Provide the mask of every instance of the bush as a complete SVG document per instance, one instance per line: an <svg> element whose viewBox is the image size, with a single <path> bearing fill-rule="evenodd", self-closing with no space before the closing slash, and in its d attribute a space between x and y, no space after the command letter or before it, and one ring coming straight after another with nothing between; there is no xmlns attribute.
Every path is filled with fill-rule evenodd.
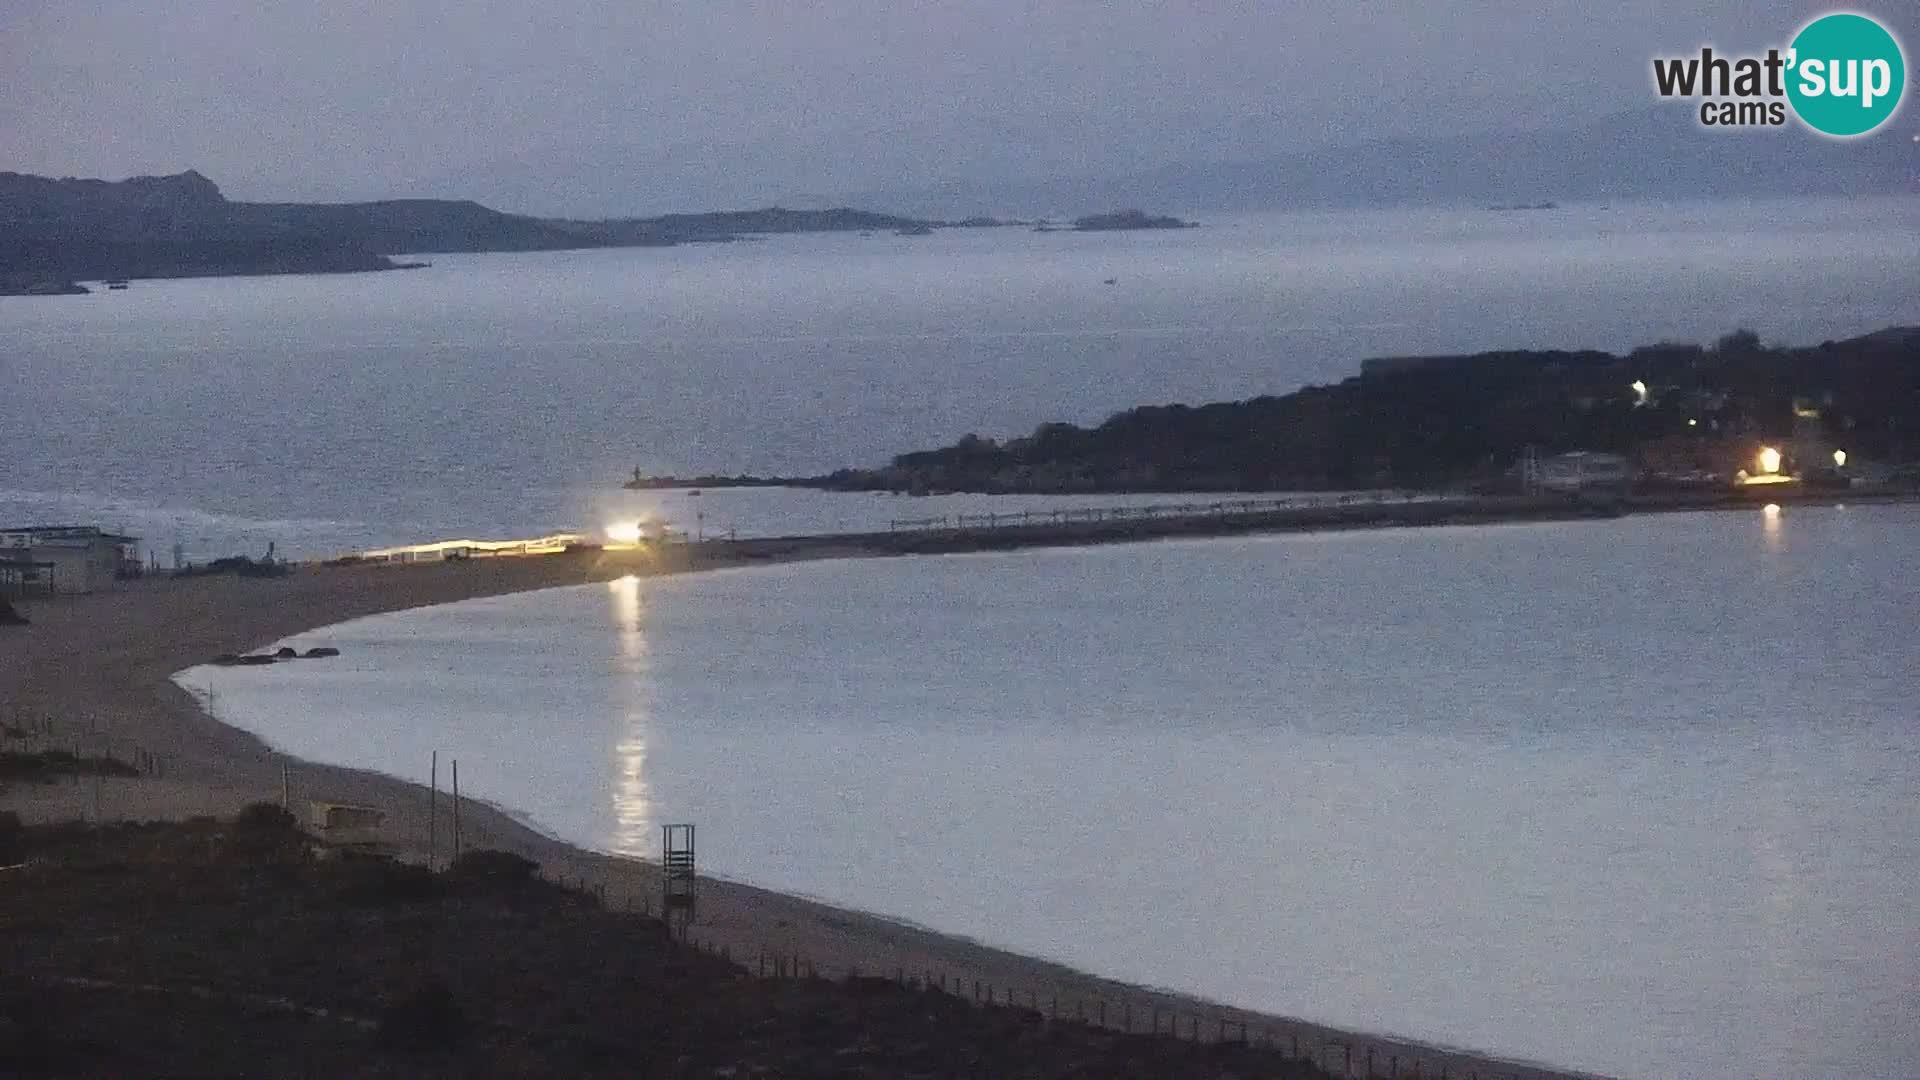
<svg viewBox="0 0 1920 1080"><path fill-rule="evenodd" d="M0 811L0 865L12 865L20 861L24 854L24 839L21 821L16 813L9 811Z"/></svg>
<svg viewBox="0 0 1920 1080"><path fill-rule="evenodd" d="M262 802L248 805L237 815L229 840L228 851L242 862L270 862L297 861L305 858L307 851L307 838L300 830L293 815L276 804Z"/></svg>
<svg viewBox="0 0 1920 1080"><path fill-rule="evenodd" d="M328 873L335 884L334 897L344 904L377 907L427 901L439 898L443 891L441 881L425 867L403 863L387 858L364 858L348 856L338 860Z"/></svg>
<svg viewBox="0 0 1920 1080"><path fill-rule="evenodd" d="M244 807L234 820L236 828L244 831L266 833L285 833L298 831L297 820L288 810L274 803L266 802L255 802Z"/></svg>
<svg viewBox="0 0 1920 1080"><path fill-rule="evenodd" d="M66 750L48 750L39 752L0 751L0 779L15 780L32 783L53 783L61 776L86 775L138 777L140 772L129 764L107 757L78 757Z"/></svg>
<svg viewBox="0 0 1920 1080"><path fill-rule="evenodd" d="M522 887L535 879L539 866L530 860L510 852L488 849L479 849L462 853L449 867L447 873L450 878L462 884L472 884L496 888Z"/></svg>
<svg viewBox="0 0 1920 1080"><path fill-rule="evenodd" d="M418 1052L455 1049L468 1026L465 1014L449 988L437 981L431 981L397 998L382 1010L375 1040L383 1049Z"/></svg>

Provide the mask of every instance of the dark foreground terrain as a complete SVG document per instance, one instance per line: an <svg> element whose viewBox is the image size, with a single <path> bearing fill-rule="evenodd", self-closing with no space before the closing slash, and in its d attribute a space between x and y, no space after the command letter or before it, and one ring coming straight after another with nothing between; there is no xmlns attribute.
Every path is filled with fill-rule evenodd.
<svg viewBox="0 0 1920 1080"><path fill-rule="evenodd" d="M1273 1049L1106 1031L879 979L760 978L741 964L672 939L660 921L603 909L591 895L540 881L530 863L496 852L473 853L439 875L379 857L345 855L309 841L277 808L253 807L236 823L22 827L0 817L0 1075L197 1075L338 1076L606 1075L694 1077L1319 1077L1330 1075Z"/></svg>

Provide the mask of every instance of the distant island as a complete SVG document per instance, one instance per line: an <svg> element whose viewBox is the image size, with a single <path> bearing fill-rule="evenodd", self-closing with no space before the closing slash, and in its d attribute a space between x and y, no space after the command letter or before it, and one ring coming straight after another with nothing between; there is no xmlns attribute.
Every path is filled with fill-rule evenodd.
<svg viewBox="0 0 1920 1080"><path fill-rule="evenodd" d="M796 486L796 481L775 477L764 477L744 474L730 475L707 474L694 477L685 477L646 475L637 467L631 477L621 486L628 490L659 490L749 487Z"/></svg>
<svg viewBox="0 0 1920 1080"><path fill-rule="evenodd" d="M1838 448L1852 470L1874 462L1908 477L1920 460L1920 328L1896 328L1811 347L1767 347L1749 331L1730 333L1712 346L1659 343L1616 356L1605 352L1521 351L1368 360L1359 374L1340 383L1236 402L1134 407L1090 428L1056 422L1004 442L972 434L947 447L901 454L885 467L844 470L791 483L830 489L917 493L1051 493L1320 490L1499 485L1529 450L1542 454L1581 450L1632 455L1679 482L1727 476L1751 464L1760 445L1780 447L1791 467L1818 476Z"/></svg>
<svg viewBox="0 0 1920 1080"><path fill-rule="evenodd" d="M980 216L951 221L907 217L847 208L816 210L771 208L594 220L536 217L506 213L466 200L410 199L338 204L230 202L211 180L193 170L170 176L140 176L121 181L44 177L0 171L0 296L86 295L82 281L115 281L118 289L131 279L240 275L382 271L427 265L393 259L402 254L512 252L730 242L760 235L821 232L891 233L907 237L927 236L938 229L1006 227L1029 222ZM1075 219L1074 231L1186 228L1194 223L1127 210Z"/></svg>
<svg viewBox="0 0 1920 1080"><path fill-rule="evenodd" d="M415 253L525 251L724 242L752 235L836 231L887 231L916 236L944 227L985 227L1002 223L982 217L951 223L841 208L822 210L761 209L604 220L541 218L503 213L470 201L414 199L345 204L251 203L228 201L213 182L194 170L175 175L124 180L56 179L0 171L0 295L86 294L80 281L257 274L358 272L404 268L391 256Z"/></svg>
<svg viewBox="0 0 1920 1080"><path fill-rule="evenodd" d="M1073 231L1114 231L1164 229L1180 229L1197 227L1196 223L1169 216L1154 216L1137 209L1128 209L1108 213L1085 216L1075 219L1072 224Z"/></svg>
<svg viewBox="0 0 1920 1080"><path fill-rule="evenodd" d="M1535 203L1528 203L1488 206L1487 210L1495 212L1530 211L1542 211L1559 209L1559 205L1551 200Z"/></svg>

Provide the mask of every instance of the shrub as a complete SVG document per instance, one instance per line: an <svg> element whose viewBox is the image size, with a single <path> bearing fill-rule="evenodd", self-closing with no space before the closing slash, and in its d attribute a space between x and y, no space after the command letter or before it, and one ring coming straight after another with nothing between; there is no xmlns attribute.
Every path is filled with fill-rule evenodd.
<svg viewBox="0 0 1920 1080"><path fill-rule="evenodd" d="M54 783L60 776L75 775L125 776L134 777L140 775L137 769L126 763L107 757L78 757L68 751L55 749L38 752L0 751L0 778L32 783Z"/></svg>
<svg viewBox="0 0 1920 1080"><path fill-rule="evenodd" d="M232 855L245 862L277 862L303 860L307 853L307 839L299 828L292 814L275 804L262 802L248 805L236 817L227 848Z"/></svg>
<svg viewBox="0 0 1920 1080"><path fill-rule="evenodd" d="M522 886L534 880L539 868L533 861L509 852L490 849L479 849L462 853L449 867L447 873L450 878L460 883L496 888L506 888Z"/></svg>
<svg viewBox="0 0 1920 1080"><path fill-rule="evenodd" d="M468 1026L465 1014L449 988L437 981L430 981L397 998L382 1010L376 1034L376 1041L383 1049L419 1052L455 1049Z"/></svg>
<svg viewBox="0 0 1920 1080"><path fill-rule="evenodd" d="M441 881L425 867L403 863L387 858L344 857L335 862L328 874L335 884L334 897L345 904L378 907L437 899L443 892Z"/></svg>
<svg viewBox="0 0 1920 1080"><path fill-rule="evenodd" d="M235 820L236 828L244 831L267 833L284 833L298 831L297 820L287 809L271 802L254 802L241 809Z"/></svg>

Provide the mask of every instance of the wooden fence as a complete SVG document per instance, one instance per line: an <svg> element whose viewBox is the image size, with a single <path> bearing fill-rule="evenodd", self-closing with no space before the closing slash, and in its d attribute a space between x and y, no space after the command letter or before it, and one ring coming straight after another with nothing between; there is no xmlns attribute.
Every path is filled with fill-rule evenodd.
<svg viewBox="0 0 1920 1080"><path fill-rule="evenodd" d="M1472 1055L1324 1028L1196 1002L1112 983L1061 989L1079 979L1039 977L1040 986L962 976L934 968L867 969L818 963L805 953L722 940L697 923L667 925L684 946L730 963L750 977L765 979L884 979L908 991L947 994L983 1008L1022 1009L1048 1022L1084 1025L1117 1033L1170 1038L1195 1044L1237 1044L1270 1051L1287 1060L1307 1060L1337 1077L1388 1080L1545 1080L1579 1075L1520 1063L1490 1062ZM603 907L659 923L654 895L640 892L610 897L605 883L541 871L542 880L594 896Z"/></svg>

